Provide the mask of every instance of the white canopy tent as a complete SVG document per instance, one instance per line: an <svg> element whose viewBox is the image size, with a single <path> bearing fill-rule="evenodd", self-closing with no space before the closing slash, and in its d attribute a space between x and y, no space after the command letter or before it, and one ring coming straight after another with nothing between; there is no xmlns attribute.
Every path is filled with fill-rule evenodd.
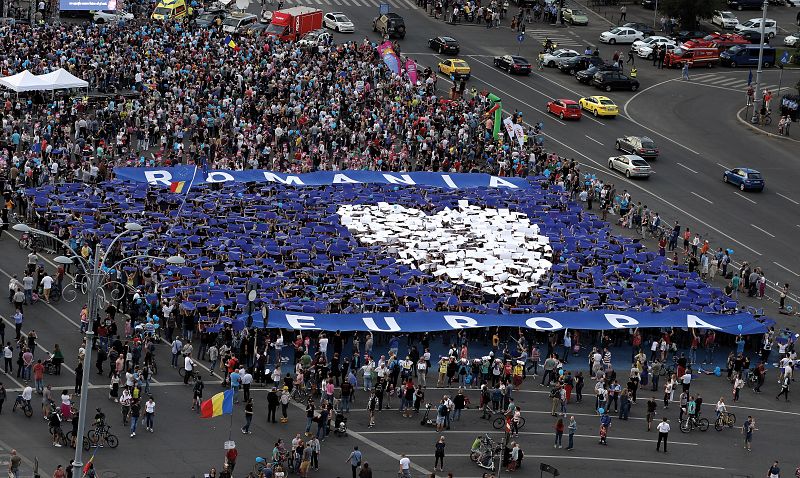
<svg viewBox="0 0 800 478"><path fill-rule="evenodd" d="M44 81L42 81L40 77L33 74L26 70L20 73L7 77L0 78L0 85L4 86L16 92L39 91L47 89Z"/></svg>
<svg viewBox="0 0 800 478"><path fill-rule="evenodd" d="M0 78L0 85L4 86L18 93L30 91L51 91L63 89L78 88L88 88L88 82L76 77L61 67L57 70L43 75L35 75L26 70L20 73L7 77Z"/></svg>

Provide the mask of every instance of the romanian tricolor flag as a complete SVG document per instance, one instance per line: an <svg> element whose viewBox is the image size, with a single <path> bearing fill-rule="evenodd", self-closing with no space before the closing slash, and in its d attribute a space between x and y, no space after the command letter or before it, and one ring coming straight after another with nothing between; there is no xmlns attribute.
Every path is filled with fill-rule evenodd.
<svg viewBox="0 0 800 478"><path fill-rule="evenodd" d="M84 477L88 475L89 471L92 467L93 462L94 458L94 452L91 457L88 461L84 466L82 470L82 476Z"/></svg>
<svg viewBox="0 0 800 478"><path fill-rule="evenodd" d="M175 181L170 184L170 192L176 193L180 193L182 192L186 182L184 181Z"/></svg>
<svg viewBox="0 0 800 478"><path fill-rule="evenodd" d="M230 47L231 48L235 48L238 46L237 45L230 35L227 35L223 41L223 45L226 45Z"/></svg>
<svg viewBox="0 0 800 478"><path fill-rule="evenodd" d="M232 414L233 410L233 390L227 390L213 396L209 399L201 403L200 412L202 418L209 418L219 416L225 414Z"/></svg>

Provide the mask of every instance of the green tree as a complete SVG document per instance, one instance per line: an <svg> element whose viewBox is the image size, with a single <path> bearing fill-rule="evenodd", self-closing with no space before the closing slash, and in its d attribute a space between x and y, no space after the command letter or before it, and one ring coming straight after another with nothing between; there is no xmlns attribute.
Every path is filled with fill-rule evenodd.
<svg viewBox="0 0 800 478"><path fill-rule="evenodd" d="M713 15L713 11L724 9L724 0L659 0L658 5L659 11L666 15L680 19L681 29L694 29L698 24L700 19L710 19Z"/></svg>

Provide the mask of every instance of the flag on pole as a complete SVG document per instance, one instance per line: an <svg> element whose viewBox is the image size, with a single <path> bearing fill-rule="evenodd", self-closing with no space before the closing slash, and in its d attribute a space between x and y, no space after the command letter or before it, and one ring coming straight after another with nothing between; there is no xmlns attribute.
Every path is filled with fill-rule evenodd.
<svg viewBox="0 0 800 478"><path fill-rule="evenodd" d="M749 87L752 83L753 77L752 73L752 69L750 69L748 78L748 82L747 84Z"/></svg>
<svg viewBox="0 0 800 478"><path fill-rule="evenodd" d="M232 414L233 410L233 390L228 389L213 396L209 399L201 403L200 412L202 418L210 418L226 414Z"/></svg>
<svg viewBox="0 0 800 478"><path fill-rule="evenodd" d="M82 470L83 476L85 477L88 473L92 465L94 458L94 451L92 455L90 458L84 466ZM96 452L96 447L95 450Z"/></svg>
<svg viewBox="0 0 800 478"><path fill-rule="evenodd" d="M223 41L223 45L227 45L231 48L235 48L238 46L237 45L230 35L227 35Z"/></svg>
<svg viewBox="0 0 800 478"><path fill-rule="evenodd" d="M185 181L175 181L170 184L170 192L177 193L181 193L185 185Z"/></svg>

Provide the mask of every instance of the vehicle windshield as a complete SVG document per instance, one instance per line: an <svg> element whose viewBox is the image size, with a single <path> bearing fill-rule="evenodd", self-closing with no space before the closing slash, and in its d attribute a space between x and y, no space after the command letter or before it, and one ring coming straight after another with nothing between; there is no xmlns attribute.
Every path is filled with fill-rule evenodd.
<svg viewBox="0 0 800 478"><path fill-rule="evenodd" d="M732 13L728 12L722 12L721 14L722 18L729 19L734 19L735 17Z"/></svg>
<svg viewBox="0 0 800 478"><path fill-rule="evenodd" d="M728 49L728 53L729 52L733 54L737 53L745 48L743 45L734 45Z"/></svg>
<svg viewBox="0 0 800 478"><path fill-rule="evenodd" d="M750 27L756 25L756 22L750 21L748 21L744 23L741 25L745 27Z"/></svg>
<svg viewBox="0 0 800 478"><path fill-rule="evenodd" d="M280 35L284 35L288 34L288 26L278 25L273 23L268 26L266 30L267 34Z"/></svg>
<svg viewBox="0 0 800 478"><path fill-rule="evenodd" d="M213 21L215 17L215 15L210 13L204 13L206 14L201 14L197 19L199 22L200 20L207 21Z"/></svg>
<svg viewBox="0 0 800 478"><path fill-rule="evenodd" d="M655 147L655 143L650 140L642 140L641 142L642 148L649 149L654 149Z"/></svg>
<svg viewBox="0 0 800 478"><path fill-rule="evenodd" d="M609 31L609 33L614 34L618 34L622 31L624 31L620 28L618 27Z"/></svg>
<svg viewBox="0 0 800 478"><path fill-rule="evenodd" d="M346 16L342 15L338 15L334 16L335 21L345 23L350 22L350 21Z"/></svg>
<svg viewBox="0 0 800 478"><path fill-rule="evenodd" d="M747 175L748 179L762 179L762 177L760 173L748 173Z"/></svg>
<svg viewBox="0 0 800 478"><path fill-rule="evenodd" d="M581 16L585 15L581 10L577 10L573 9L572 12L572 16Z"/></svg>
<svg viewBox="0 0 800 478"><path fill-rule="evenodd" d="M568 104L565 106L569 109L578 109L580 108L579 105L575 104Z"/></svg>
<svg viewBox="0 0 800 478"><path fill-rule="evenodd" d="M154 14L167 16L171 14L173 10L163 7L156 7L154 10Z"/></svg>
<svg viewBox="0 0 800 478"><path fill-rule="evenodd" d="M230 17L223 20L223 25L230 26L238 26L240 22L241 22L245 19L242 18Z"/></svg>
<svg viewBox="0 0 800 478"><path fill-rule="evenodd" d="M614 106L614 102L608 99L603 99L605 100L600 100L600 103L604 105L610 106Z"/></svg>
<svg viewBox="0 0 800 478"><path fill-rule="evenodd" d="M467 63L463 61L460 61L456 60L458 61L453 61L453 66L456 67L468 67Z"/></svg>
<svg viewBox="0 0 800 478"><path fill-rule="evenodd" d="M644 167L648 166L648 163L646 161L639 159L635 159L631 161L634 166L644 166Z"/></svg>

